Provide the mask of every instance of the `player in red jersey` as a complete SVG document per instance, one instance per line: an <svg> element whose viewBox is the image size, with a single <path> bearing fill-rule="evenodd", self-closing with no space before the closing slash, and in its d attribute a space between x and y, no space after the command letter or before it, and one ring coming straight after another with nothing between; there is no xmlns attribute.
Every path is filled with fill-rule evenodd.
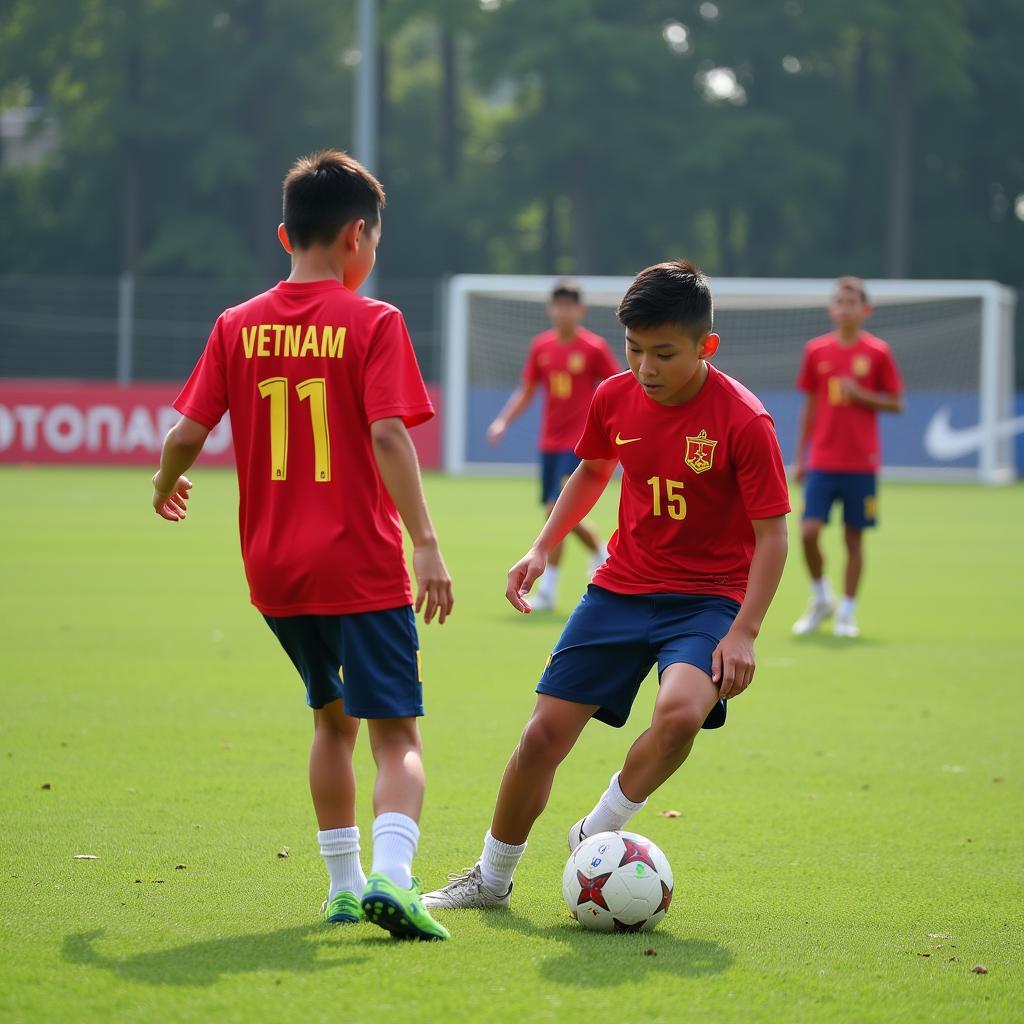
<svg viewBox="0 0 1024 1024"><path fill-rule="evenodd" d="M620 368L605 340L580 326L586 312L580 289L574 282L562 280L553 287L547 309L554 328L533 338L524 368L522 381L487 430L490 444L498 444L512 421L522 414L530 404L538 386L543 387L544 400L539 445L541 460L541 500L549 516L564 482L580 463L574 449L581 435L595 387L603 380L619 372ZM550 552L548 571L543 578L533 603L534 610L549 610L555 606L561 549L560 544ZM591 553L592 571L606 559L607 551L599 536L589 525L581 521L571 530Z"/></svg>
<svg viewBox="0 0 1024 1024"><path fill-rule="evenodd" d="M284 220L278 235L293 259L289 279L219 316L197 366L174 405L183 417L167 434L154 484L153 507L169 522L184 520L191 484L184 474L197 458L210 431L230 411L239 486L239 523L243 560L252 599L301 675L315 722L308 775L330 887L322 912L328 921L343 923L370 919L391 931L427 940L449 937L423 907L411 876L424 784L417 716L423 714L420 660L409 578L404 561L401 522L410 531L418 590L414 609L443 623L453 608L452 589L424 497L416 454L407 430L434 415L401 313L395 307L355 294L374 266L385 196L379 182L348 154L330 150L297 160L284 182ZM361 719L365 719L378 772L374 791L373 866L368 880L360 866L352 755Z"/></svg>
<svg viewBox="0 0 1024 1024"><path fill-rule="evenodd" d="M621 829L688 757L699 730L724 725L726 702L746 689L755 674L754 642L781 577L787 551L788 487L773 422L756 396L708 363L720 343L712 328L712 300L706 278L688 262L676 261L646 268L629 287L619 307L630 370L601 383L592 402L585 431L576 448L583 461L564 488L549 519L530 550L509 572L506 599L523 614L531 611L526 595L545 570L549 552L597 502L618 463L623 469L617 530L609 544L609 556L565 626L538 684L536 707L506 768L479 863L443 888L423 897L429 908L508 907L514 870L525 849L528 833L547 802L555 773L592 717L616 727L624 725L642 681L656 664L660 684L651 725L637 739L595 807L569 829L570 850L590 834Z"/></svg>
<svg viewBox="0 0 1024 1024"><path fill-rule="evenodd" d="M805 481L805 505L802 522L803 549L811 580L811 595L806 612L792 627L797 636L812 632L835 613L834 634L843 638L860 635L855 616L857 592L863 568L863 529L877 525L877 474L881 459L877 412L902 412L902 383L895 359L887 343L860 328L871 312L863 282L859 278L845 277L838 279L828 310L837 330L807 342L796 385L806 396L800 422L795 477ZM847 556L843 597L837 608L825 574L819 535L836 500L843 500L844 534Z"/></svg>

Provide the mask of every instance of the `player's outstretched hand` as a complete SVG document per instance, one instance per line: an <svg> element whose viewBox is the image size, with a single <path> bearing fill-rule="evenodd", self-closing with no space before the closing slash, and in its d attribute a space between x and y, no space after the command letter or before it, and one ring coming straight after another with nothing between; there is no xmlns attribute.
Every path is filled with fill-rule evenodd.
<svg viewBox="0 0 1024 1024"><path fill-rule="evenodd" d="M515 609L524 614L529 614L532 610L531 606L523 597L528 594L536 580L543 574L547 565L547 555L532 547L529 552L509 570L506 597Z"/></svg>
<svg viewBox="0 0 1024 1024"><path fill-rule="evenodd" d="M415 604L416 614L425 608L423 621L428 625L437 613L439 624L443 624L452 611L454 603L452 583L442 557L437 541L413 547L413 567L418 589Z"/></svg>
<svg viewBox="0 0 1024 1024"><path fill-rule="evenodd" d="M728 699L741 693L752 681L755 670L754 636L746 631L730 630L713 651L712 660L712 681L719 686L720 698Z"/></svg>
<svg viewBox="0 0 1024 1024"><path fill-rule="evenodd" d="M489 426L487 430L487 438L489 443L493 446L497 446L505 434L507 429L507 424L502 420L496 418Z"/></svg>
<svg viewBox="0 0 1024 1024"><path fill-rule="evenodd" d="M160 490L157 482L158 472L152 479L154 488L152 503L155 512L166 520L174 522L184 520L187 516L187 503L192 483L186 476L179 477L171 490L167 491Z"/></svg>

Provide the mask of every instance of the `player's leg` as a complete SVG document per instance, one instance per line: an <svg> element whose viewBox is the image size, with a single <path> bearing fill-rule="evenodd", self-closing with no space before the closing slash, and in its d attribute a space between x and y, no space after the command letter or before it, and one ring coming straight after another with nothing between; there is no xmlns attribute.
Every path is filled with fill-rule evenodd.
<svg viewBox="0 0 1024 1024"><path fill-rule="evenodd" d="M792 627L793 634L803 635L817 630L835 611L835 601L825 574L825 564L820 539L822 529L828 520L831 506L836 496L834 475L810 470L805 481L805 503L801 527L802 546L810 580L811 595L805 612Z"/></svg>
<svg viewBox="0 0 1024 1024"><path fill-rule="evenodd" d="M344 689L339 670L340 661L332 638L337 626L337 616L299 616L276 618L264 617L303 679L314 718L314 732L309 759L309 784L318 824L317 842L329 876L329 892L320 912L331 923L350 923L365 919L358 902L367 881L360 862L360 833L355 821L355 784L352 757L359 726L359 720L346 714L343 701Z"/></svg>
<svg viewBox="0 0 1024 1024"><path fill-rule="evenodd" d="M452 908L508 907L513 872L525 850L528 833L546 805L556 770L592 716L615 726L624 724L638 688L654 661L654 653L640 636L650 608L644 598L618 596L591 585L568 621L539 682L537 705L505 770L491 823L478 864L466 872L451 876L450 884L424 897L428 906Z"/></svg>
<svg viewBox="0 0 1024 1024"><path fill-rule="evenodd" d="M714 649L732 626L740 606L736 601L723 597L657 595L651 598L652 614L647 636L657 651L659 691L650 727L633 743L621 771L615 774L593 810L574 825L569 834L569 848L574 849L583 839L598 832L623 829L650 796L688 757L695 735L702 729L718 729L726 723L726 707L710 677Z"/></svg>
<svg viewBox="0 0 1024 1024"><path fill-rule="evenodd" d="M378 770L374 789L373 864L360 901L368 920L401 937L425 939L447 939L448 934L421 905L418 885L412 877L412 865L419 839L419 821L424 789L422 753L417 718L423 714L422 685L416 626L411 606L337 617L338 652L344 675L344 697L346 713L367 721L371 750Z"/></svg>
<svg viewBox="0 0 1024 1024"><path fill-rule="evenodd" d="M547 569L539 581L534 595L530 602L533 611L548 611L554 608L557 596L557 589L563 546L561 542L549 552ZM544 507L546 519L550 515L561 489L561 452L541 452L541 502Z"/></svg>
<svg viewBox="0 0 1024 1024"><path fill-rule="evenodd" d="M849 474L844 495L844 539L846 551L844 594L840 602L834 625L835 636L850 638L859 637L860 631L856 621L856 607L858 590L864 567L864 530L877 524L876 478L874 474Z"/></svg>

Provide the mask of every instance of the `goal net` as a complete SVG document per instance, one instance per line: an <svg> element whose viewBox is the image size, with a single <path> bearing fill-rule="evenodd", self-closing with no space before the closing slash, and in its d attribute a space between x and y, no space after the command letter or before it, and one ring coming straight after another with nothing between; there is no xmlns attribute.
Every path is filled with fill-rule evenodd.
<svg viewBox="0 0 1024 1024"><path fill-rule="evenodd" d="M890 344L899 363L906 387L904 414L882 416L884 472L890 478L1007 483L1015 478L1015 435L1024 429L1024 420L1015 419L1013 326L1016 292L993 282L870 280L865 285L875 311L864 327ZM498 448L488 444L485 430L519 380L532 336L549 327L545 307L554 277L462 275L452 278L447 291L445 341L445 468L451 473L512 473L534 469L541 397L511 427ZM801 397L794 385L805 341L832 328L824 309L835 283L830 279L718 279L710 280L715 300L715 327L723 342L714 364L752 389L772 413L787 462L793 461ZM621 328L614 312L631 279L615 277L577 277L587 309L584 325L607 339L625 368Z"/></svg>

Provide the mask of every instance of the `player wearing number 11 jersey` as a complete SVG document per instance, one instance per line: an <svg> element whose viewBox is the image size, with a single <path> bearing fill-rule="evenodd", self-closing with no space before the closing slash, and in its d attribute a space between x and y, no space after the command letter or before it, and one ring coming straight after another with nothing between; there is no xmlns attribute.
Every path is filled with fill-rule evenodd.
<svg viewBox="0 0 1024 1024"><path fill-rule="evenodd" d="M708 363L720 343L712 328L712 301L707 281L691 263L676 261L647 268L630 284L617 313L626 330L626 356L631 370L604 381L596 391L576 453L582 459L529 552L509 571L506 597L520 613L532 611L526 596L545 570L549 552L598 500L618 463L623 470L617 531L609 543L609 556L568 621L540 679L535 710L506 769L478 864L423 900L430 907L508 907L513 872L524 851L529 831L545 806L556 770L592 717L615 727L624 726L641 683L656 665L660 686L651 723L635 742L594 809L569 828L569 849L594 833L621 829L687 758L699 730L724 725L726 701L744 690L754 675L754 643L781 576L787 552L786 514L790 507L782 458L771 419L755 395Z"/></svg>
<svg viewBox="0 0 1024 1024"><path fill-rule="evenodd" d="M412 596L403 554L401 522L412 536L418 590L414 609L443 623L453 607L451 585L424 500L416 456L407 429L434 415L401 313L393 306L355 294L374 266L385 196L377 180L345 153L330 151L297 160L284 182L284 220L278 235L293 261L289 279L221 315L194 371L174 405L183 418L168 434L154 483L153 507L168 521L184 520L191 483L182 475L197 457L210 430L230 411L239 486L239 524L243 559L252 599L304 681L315 724L309 774L321 852L331 880L323 915L335 924L369 920L400 936L431 940L449 937L423 907L411 870L424 792L417 717L423 714L419 655ZM367 880L360 865L352 756L360 720L366 719L377 769L372 872Z"/></svg>

